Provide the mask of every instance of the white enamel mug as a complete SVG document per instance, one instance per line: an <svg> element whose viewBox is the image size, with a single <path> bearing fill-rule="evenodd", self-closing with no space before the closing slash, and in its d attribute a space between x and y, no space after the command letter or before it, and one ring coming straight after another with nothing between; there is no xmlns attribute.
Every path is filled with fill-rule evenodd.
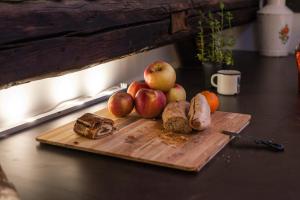
<svg viewBox="0 0 300 200"><path fill-rule="evenodd" d="M212 86L216 87L219 94L226 95L234 95L239 93L240 91L240 86L241 72L236 70L219 70L217 73L212 75L211 78L211 82ZM215 81L217 77L217 82L215 82Z"/></svg>

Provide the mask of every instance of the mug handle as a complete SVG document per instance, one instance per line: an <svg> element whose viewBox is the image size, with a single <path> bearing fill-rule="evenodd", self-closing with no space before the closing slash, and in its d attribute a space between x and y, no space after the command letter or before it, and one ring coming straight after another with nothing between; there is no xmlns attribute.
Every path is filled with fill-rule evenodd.
<svg viewBox="0 0 300 200"><path fill-rule="evenodd" d="M217 87L218 87L217 83L214 82L215 78L219 75L217 74L213 74L211 77L211 82L212 86Z"/></svg>

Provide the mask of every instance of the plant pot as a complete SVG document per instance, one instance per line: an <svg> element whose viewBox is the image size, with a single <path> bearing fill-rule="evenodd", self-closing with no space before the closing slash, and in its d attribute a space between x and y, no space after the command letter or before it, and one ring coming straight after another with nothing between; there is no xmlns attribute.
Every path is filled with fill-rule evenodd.
<svg viewBox="0 0 300 200"><path fill-rule="evenodd" d="M217 73L218 70L225 69L225 66L219 63L205 62L203 62L202 65L203 74L204 86L205 89L210 89L214 87L211 84L211 76L216 73Z"/></svg>

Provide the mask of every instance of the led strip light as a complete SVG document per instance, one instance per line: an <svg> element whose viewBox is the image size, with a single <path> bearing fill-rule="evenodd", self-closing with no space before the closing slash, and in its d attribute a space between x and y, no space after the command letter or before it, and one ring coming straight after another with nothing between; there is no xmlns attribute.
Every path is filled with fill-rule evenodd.
<svg viewBox="0 0 300 200"><path fill-rule="evenodd" d="M70 99L62 102L58 104L53 108L52 108L45 112L31 117L24 120L16 124L4 128L0 128L0 138L3 138L8 136L9 135L25 129L39 124L57 117L65 115L69 113L83 108L97 103L106 100L113 94L117 92L126 90L127 86L127 84L125 83L121 83L120 85L112 87L106 90L102 91L97 94L93 96L84 96L78 97L74 99Z"/></svg>

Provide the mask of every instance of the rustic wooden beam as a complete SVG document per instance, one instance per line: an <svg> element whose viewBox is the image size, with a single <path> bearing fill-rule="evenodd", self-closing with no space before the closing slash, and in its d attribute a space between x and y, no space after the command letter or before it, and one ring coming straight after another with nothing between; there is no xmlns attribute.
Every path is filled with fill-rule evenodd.
<svg viewBox="0 0 300 200"><path fill-rule="evenodd" d="M0 34L0 44L7 43L35 40L54 37L67 34L90 34L101 31L107 31L114 29L131 26L137 24L158 21L168 18L170 13L188 9L192 7L192 2L184 0L166 0L144 1L132 0L134 1L102 0L95 1L77 0L69 0L67 1L25 1L21 3L10 4L4 3L0 3L0 22L0 29L2 30Z"/></svg>
<svg viewBox="0 0 300 200"><path fill-rule="evenodd" d="M145 1L141 0L129 1L97 1L71 0L69 1L22 1L18 3L0 3L0 88L6 88L10 86L45 77L54 76L71 71L80 70L96 63L101 63L127 55L158 47L173 42L196 32L198 18L197 9L205 9L218 10L218 0L167 0ZM258 0L225 0L226 7L236 14L233 24L237 25L249 22L255 18L258 7Z"/></svg>
<svg viewBox="0 0 300 200"><path fill-rule="evenodd" d="M19 198L14 186L9 182L0 165L0 199L3 200L19 200Z"/></svg>

